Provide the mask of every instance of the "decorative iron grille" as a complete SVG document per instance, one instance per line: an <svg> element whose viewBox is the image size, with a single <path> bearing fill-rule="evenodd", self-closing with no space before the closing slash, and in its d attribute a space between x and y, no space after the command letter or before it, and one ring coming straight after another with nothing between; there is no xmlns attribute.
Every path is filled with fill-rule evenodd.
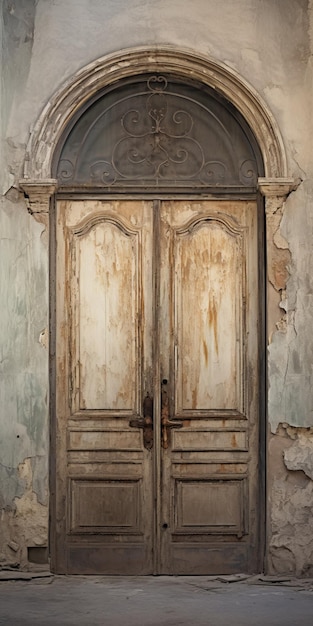
<svg viewBox="0 0 313 626"><path fill-rule="evenodd" d="M103 95L90 105L76 122L59 150L60 158L55 167L60 186L84 186L112 188L117 186L156 187L215 187L236 186L255 187L258 175L262 175L262 162L256 143L243 119L231 106L213 94L192 85L183 85L163 75L152 75L137 83L123 85Z"/></svg>

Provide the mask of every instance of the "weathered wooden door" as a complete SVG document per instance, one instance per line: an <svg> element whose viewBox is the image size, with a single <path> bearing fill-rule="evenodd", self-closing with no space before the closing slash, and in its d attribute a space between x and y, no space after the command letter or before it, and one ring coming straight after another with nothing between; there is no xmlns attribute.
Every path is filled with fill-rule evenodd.
<svg viewBox="0 0 313 626"><path fill-rule="evenodd" d="M160 546L160 567L163 572L179 574L214 574L257 570L258 564L258 323L257 218L256 203L229 201L165 201L161 210L160 317L160 362L163 397L161 411L162 433Z"/></svg>
<svg viewBox="0 0 313 626"><path fill-rule="evenodd" d="M161 573L184 574L206 574L254 571L258 568L258 330L257 207L254 201L204 200L66 200L57 203L56 330L56 480L54 552L54 568L57 572L138 574Z"/></svg>

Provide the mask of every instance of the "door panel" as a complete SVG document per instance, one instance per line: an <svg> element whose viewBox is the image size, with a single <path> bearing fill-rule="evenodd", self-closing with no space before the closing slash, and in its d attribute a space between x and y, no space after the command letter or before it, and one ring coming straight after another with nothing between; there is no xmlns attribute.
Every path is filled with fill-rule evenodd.
<svg viewBox="0 0 313 626"><path fill-rule="evenodd" d="M57 364L56 527L53 569L61 573L180 574L213 574L258 570L257 470L258 466L258 323L257 217L256 202L215 200L197 201L71 201L57 203L57 304L56 347Z"/></svg>
<svg viewBox="0 0 313 626"><path fill-rule="evenodd" d="M186 229L179 229L174 233L175 327L174 331L177 338L177 356L175 360L177 378L176 395L177 409L180 414L186 411L238 409L240 402L240 351L242 344L240 336L241 328L242 277L240 235L227 228L230 223L215 219L214 215L189 222Z"/></svg>
<svg viewBox="0 0 313 626"><path fill-rule="evenodd" d="M79 352L78 356L79 368L79 409L129 410L134 412L136 407L137 372L133 366L138 360L138 327L136 323L140 295L138 281L139 244L137 231L132 232L124 228L122 222L103 219L93 224L88 222L88 230L85 234L76 231L74 235L76 264L73 268L73 278L78 284L77 295L78 301L74 311L78 311L79 343Z"/></svg>

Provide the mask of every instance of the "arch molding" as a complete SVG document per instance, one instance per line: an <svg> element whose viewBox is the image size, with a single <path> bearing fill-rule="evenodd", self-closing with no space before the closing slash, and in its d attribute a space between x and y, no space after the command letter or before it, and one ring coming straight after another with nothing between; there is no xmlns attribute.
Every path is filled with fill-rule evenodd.
<svg viewBox="0 0 313 626"><path fill-rule="evenodd" d="M29 141L25 163L24 179L41 182L51 179L51 172L54 150L65 129L79 109L100 90L125 78L146 72L165 71L181 78L192 78L214 89L233 104L242 115L250 127L260 148L262 154L266 179L281 179L287 177L287 166L285 150L279 129L268 108L254 89L232 69L223 64L204 56L196 55L189 50L178 50L169 46L151 48L140 47L123 50L103 57L89 64L77 73L58 90L47 104L36 123Z"/></svg>

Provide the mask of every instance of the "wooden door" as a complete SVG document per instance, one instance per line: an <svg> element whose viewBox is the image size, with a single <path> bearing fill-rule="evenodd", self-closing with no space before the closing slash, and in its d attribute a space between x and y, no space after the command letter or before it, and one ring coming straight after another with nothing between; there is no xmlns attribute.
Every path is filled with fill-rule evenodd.
<svg viewBox="0 0 313 626"><path fill-rule="evenodd" d="M125 574L171 573L176 574L212 574L257 570L258 549L257 474L258 460L258 316L257 217L255 202L223 201L94 201L72 200L57 203L56 418L56 494L55 501L54 566L55 572Z"/></svg>
<svg viewBox="0 0 313 626"><path fill-rule="evenodd" d="M57 251L56 372L57 376L56 399L56 500L55 567L56 572L145 574L153 572L153 500L152 451L144 446L141 429L129 425L131 421L141 419L143 399L152 392L153 379L152 330L152 204L147 202L66 201L57 204Z"/></svg>
<svg viewBox="0 0 313 626"><path fill-rule="evenodd" d="M257 208L255 202L219 201L167 201L162 204L161 219L161 271L160 285L161 307L160 328L163 419L161 449L161 481L160 560L162 572L176 574L210 574L258 571L258 438L259 434L258 421L258 341L259 334L257 238Z"/></svg>

